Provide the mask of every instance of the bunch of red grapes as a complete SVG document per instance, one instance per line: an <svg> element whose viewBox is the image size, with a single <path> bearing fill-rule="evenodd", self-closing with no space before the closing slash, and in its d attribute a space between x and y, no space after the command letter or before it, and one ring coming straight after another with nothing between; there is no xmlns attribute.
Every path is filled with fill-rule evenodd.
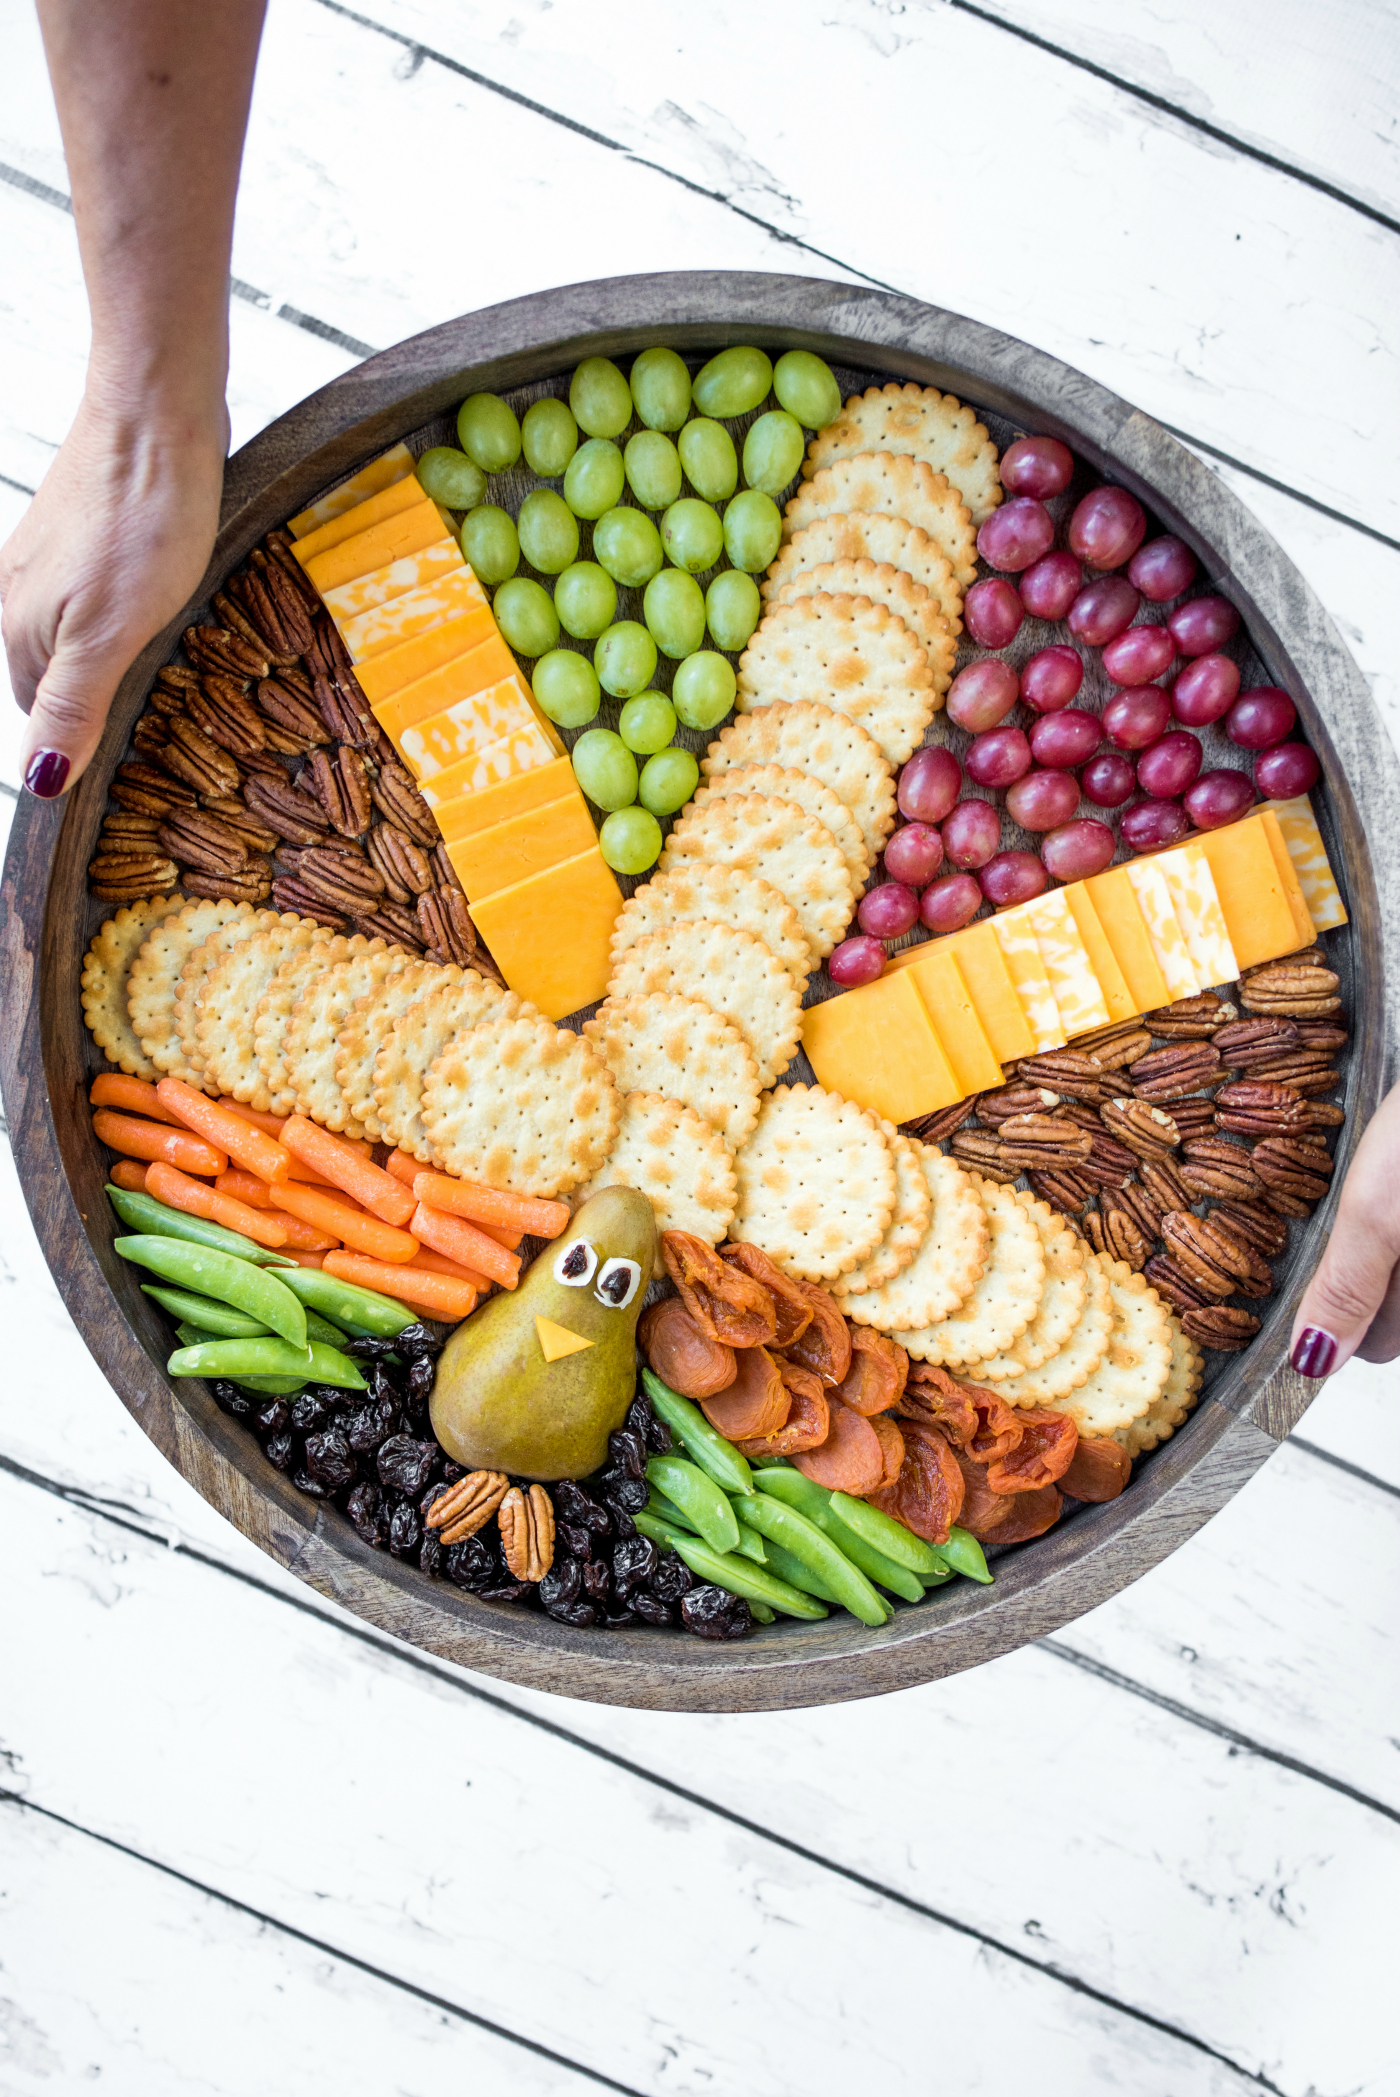
<svg viewBox="0 0 1400 2097"><path fill-rule="evenodd" d="M980 528L977 551L999 574L975 582L966 595L963 618L970 638L989 651L1006 649L1027 616L1067 622L1076 643L1096 650L1115 691L1099 715L1073 705L1085 677L1080 650L1064 643L1041 648L1018 671L999 655L984 656L959 672L947 695L947 715L974 738L961 763L946 746L922 746L900 771L897 806L905 820L885 845L883 881L869 890L857 910L860 934L840 944L827 963L832 980L849 987L876 979L885 965L885 942L922 925L939 935L969 924L985 901L998 908L1032 899L1054 879L1067 883L1101 872L1113 859L1119 840L1109 822L1075 815L1082 799L1118 815L1118 834L1136 852L1150 852L1238 818L1261 795L1280 800L1308 791L1321 773L1309 746L1291 738L1297 711L1285 691L1266 685L1241 694L1239 668L1222 650L1240 628L1239 612L1218 594L1181 601L1162 624L1133 624L1143 606L1180 600L1197 575L1195 556L1170 534L1147 540L1144 509L1126 489L1102 484L1079 501L1068 522L1068 550L1054 550L1055 524L1045 502L1068 488L1075 463L1067 446L1050 436L1013 442L1001 461L1007 499ZM1253 778L1230 767L1205 771L1198 729L1218 721L1239 747L1256 753ZM1001 848L1001 819L993 801L964 793L965 780L1003 796L1013 821L1041 837L1039 852ZM1006 720L1019 700L1037 717L1026 732ZM1169 688L1156 680L1176 670Z"/></svg>

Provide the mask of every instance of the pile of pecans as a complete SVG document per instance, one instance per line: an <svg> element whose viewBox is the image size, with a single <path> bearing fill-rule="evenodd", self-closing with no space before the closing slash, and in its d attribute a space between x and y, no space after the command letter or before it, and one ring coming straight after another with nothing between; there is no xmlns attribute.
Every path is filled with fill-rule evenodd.
<svg viewBox="0 0 1400 2097"><path fill-rule="evenodd" d="M1232 1001L1212 990L1080 1038L1071 1047L1007 1065L1007 1084L911 1125L908 1131L931 1143L948 1139L953 1156L985 1177L1009 1185L1024 1173L1034 1192L1066 1216L1094 1248L1145 1274L1199 1345L1229 1352L1242 1350L1261 1327L1249 1305L1273 1293L1271 1262L1285 1252L1289 1220L1304 1219L1327 1192L1333 1169L1327 1134L1343 1125L1344 1111L1329 1099L1341 1080L1334 1059L1348 1039L1336 975L1316 946L1244 972Z"/></svg>
<svg viewBox="0 0 1400 2097"><path fill-rule="evenodd" d="M182 639L183 659L161 669L132 736L133 755L117 767L89 878L93 896L118 905L178 888L187 895L263 903L316 919L334 931L377 935L433 961L496 970L478 938L432 813L370 710L338 633L297 562L287 533L274 530L212 602L219 624L188 627Z"/></svg>

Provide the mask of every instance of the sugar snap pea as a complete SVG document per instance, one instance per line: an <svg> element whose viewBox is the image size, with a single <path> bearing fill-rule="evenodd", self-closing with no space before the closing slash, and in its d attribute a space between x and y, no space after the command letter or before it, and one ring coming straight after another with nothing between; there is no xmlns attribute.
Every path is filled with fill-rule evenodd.
<svg viewBox="0 0 1400 2097"><path fill-rule="evenodd" d="M980 1542L967 1531L955 1525L951 1529L948 1543L940 1548L942 1555L953 1570L981 1584L993 1584L993 1576L987 1565Z"/></svg>
<svg viewBox="0 0 1400 2097"><path fill-rule="evenodd" d="M119 1218L135 1232L159 1235L219 1250L259 1266L289 1267L296 1272L295 1264L279 1252L263 1247L243 1235L206 1220L176 1210L146 1194L120 1189L109 1184L105 1190Z"/></svg>
<svg viewBox="0 0 1400 2097"><path fill-rule="evenodd" d="M769 1624L776 1620L775 1611L767 1605L754 1599L749 1599L749 1606L751 1614L756 1622L763 1624Z"/></svg>
<svg viewBox="0 0 1400 2097"><path fill-rule="evenodd" d="M766 1563L770 1571L800 1590L828 1603L836 1603L838 1598L825 1581L790 1550L770 1540L766 1542Z"/></svg>
<svg viewBox="0 0 1400 2097"><path fill-rule="evenodd" d="M767 1466L755 1475L760 1492L790 1505L830 1536L845 1556L868 1578L912 1603L922 1599L923 1587L918 1577L881 1551L875 1549L831 1512L831 1492L792 1467Z"/></svg>
<svg viewBox="0 0 1400 2097"><path fill-rule="evenodd" d="M296 1348L306 1347L306 1324L303 1305L279 1276L225 1252L159 1235L145 1234L115 1239L113 1248L124 1258L153 1271L163 1279L246 1312ZM312 1271L293 1268L285 1272Z"/></svg>
<svg viewBox="0 0 1400 2097"><path fill-rule="evenodd" d="M701 1468L725 1493L745 1494L753 1492L752 1472L744 1456L712 1427L698 1406L669 1388L648 1368L642 1369L642 1382L655 1410L682 1445L692 1462Z"/></svg>
<svg viewBox="0 0 1400 2097"><path fill-rule="evenodd" d="M653 1486L647 1505L648 1512L681 1528L694 1531L695 1523ZM764 1541L757 1533L741 1529L735 1551L761 1565L767 1563L768 1551Z"/></svg>
<svg viewBox="0 0 1400 2097"><path fill-rule="evenodd" d="M768 1494L758 1493L743 1501L736 1511L741 1522L795 1554L825 1581L841 1605L869 1626L878 1628L888 1621L891 1610L863 1574L826 1533L795 1508Z"/></svg>
<svg viewBox="0 0 1400 2097"><path fill-rule="evenodd" d="M357 1365L338 1350L317 1342L301 1349L282 1339L265 1337L249 1339L215 1340L175 1350L166 1365L170 1375L241 1379L245 1377L299 1375L304 1379L349 1389L365 1389L367 1384Z"/></svg>
<svg viewBox="0 0 1400 2097"><path fill-rule="evenodd" d="M712 1478L686 1459L670 1455L650 1458L646 1466L647 1483L671 1500L702 1538L717 1551L733 1551L739 1540L739 1530L732 1507Z"/></svg>
<svg viewBox="0 0 1400 2097"><path fill-rule="evenodd" d="M241 1338L263 1336L270 1329L258 1320L230 1306L183 1289L142 1284L142 1290L171 1314L210 1337Z"/></svg>
<svg viewBox="0 0 1400 2097"><path fill-rule="evenodd" d="M317 1269L295 1266L278 1275L298 1299L338 1325L360 1335L392 1338L418 1320L404 1306L374 1292L341 1281Z"/></svg>
<svg viewBox="0 0 1400 2097"><path fill-rule="evenodd" d="M639 1531L658 1544L675 1550L698 1579L715 1584L752 1602L759 1601L781 1613L809 1620L824 1618L828 1612L822 1603L733 1554L716 1552L694 1535L643 1510L633 1518Z"/></svg>
<svg viewBox="0 0 1400 2097"><path fill-rule="evenodd" d="M947 1570L947 1561L940 1548L932 1545L883 1511L839 1490L832 1490L829 1504L833 1515L872 1546L923 1579L931 1578Z"/></svg>

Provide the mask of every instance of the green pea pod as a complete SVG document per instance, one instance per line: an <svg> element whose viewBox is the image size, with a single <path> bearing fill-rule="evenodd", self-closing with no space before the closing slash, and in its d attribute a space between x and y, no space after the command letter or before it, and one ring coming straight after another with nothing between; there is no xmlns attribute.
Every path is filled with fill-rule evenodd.
<svg viewBox="0 0 1400 2097"><path fill-rule="evenodd" d="M828 1612L823 1604L769 1573L732 1554L716 1552L698 1538L676 1525L654 1517L645 1510L633 1517L639 1532L676 1552L698 1579L718 1585L751 1601L760 1601L781 1613L809 1620L824 1618Z"/></svg>
<svg viewBox="0 0 1400 2097"><path fill-rule="evenodd" d="M197 1295L187 1290L142 1284L142 1290L176 1318L197 1328L208 1337L241 1338L264 1336L270 1329L253 1317L206 1296Z"/></svg>
<svg viewBox="0 0 1400 2097"><path fill-rule="evenodd" d="M140 1235L115 1239L114 1248L123 1258L150 1269L165 1280L243 1311L298 1349L306 1346L306 1324L303 1305L278 1276L225 1252L159 1235Z"/></svg>
<svg viewBox="0 0 1400 2097"><path fill-rule="evenodd" d="M695 1523L669 1500L653 1488L647 1504L647 1511L654 1516L672 1523L679 1528L695 1532ZM734 1547L737 1553L761 1565L767 1563L768 1555L763 1539L755 1533L741 1530L738 1543Z"/></svg>
<svg viewBox="0 0 1400 2097"><path fill-rule="evenodd" d="M833 1515L872 1546L908 1569L922 1579L928 1579L947 1570L947 1561L941 1550L919 1537L897 1520L862 1500L837 1490L831 1493L830 1505Z"/></svg>
<svg viewBox="0 0 1400 2097"><path fill-rule="evenodd" d="M763 1624L770 1624L776 1620L775 1611L767 1605L751 1598L749 1604L751 1614L756 1622Z"/></svg>
<svg viewBox="0 0 1400 2097"><path fill-rule="evenodd" d="M305 1389L305 1380L295 1377L256 1376L230 1379L242 1389L264 1395L291 1396Z"/></svg>
<svg viewBox="0 0 1400 2097"><path fill-rule="evenodd" d="M793 1507L829 1536L844 1555L868 1578L912 1603L922 1599L924 1587L917 1576L881 1551L873 1547L832 1512L832 1493L791 1466L765 1466L755 1477L760 1491Z"/></svg>
<svg viewBox="0 0 1400 2097"><path fill-rule="evenodd" d="M184 1320L179 1320L175 1329L182 1348L212 1343L222 1338L230 1337L210 1328L203 1329ZM267 1336L265 1327L261 1331L261 1336ZM239 1335L239 1337L255 1337L260 1335Z"/></svg>
<svg viewBox="0 0 1400 2097"><path fill-rule="evenodd" d="M672 1501L702 1538L717 1551L732 1551L739 1542L739 1530L732 1507L714 1481L695 1465L675 1456L659 1456L649 1460L645 1469L649 1484Z"/></svg>
<svg viewBox="0 0 1400 2097"><path fill-rule="evenodd" d="M770 1571L800 1590L828 1603L836 1603L839 1599L825 1581L790 1550L770 1540L766 1544L766 1563Z"/></svg>
<svg viewBox="0 0 1400 2097"><path fill-rule="evenodd" d="M751 1469L742 1454L712 1427L698 1406L670 1389L648 1368L642 1370L642 1383L655 1411L682 1444L691 1461L702 1469L723 1491L733 1494L750 1494L754 1489Z"/></svg>
<svg viewBox="0 0 1400 2097"><path fill-rule="evenodd" d="M377 1293L340 1281L318 1269L294 1266L278 1277L301 1302L356 1335L392 1338L419 1320L402 1305Z"/></svg>
<svg viewBox="0 0 1400 2097"><path fill-rule="evenodd" d="M887 1622L892 1612L865 1577L823 1530L794 1508L767 1494L759 1493L741 1503L737 1511L740 1520L770 1540L793 1552L831 1588L837 1600L861 1621L876 1629Z"/></svg>
<svg viewBox="0 0 1400 2097"><path fill-rule="evenodd" d="M367 1387L357 1363L337 1350L316 1342L303 1349L275 1337L233 1340L216 1340L182 1348L171 1355L166 1367L171 1375L237 1379L252 1376L300 1376L303 1381L317 1381L348 1389L363 1389Z"/></svg>
<svg viewBox="0 0 1400 2097"><path fill-rule="evenodd" d="M952 1570L981 1584L993 1584L993 1576L987 1565L980 1542L967 1531L955 1525L951 1529L948 1543L941 1547L941 1553Z"/></svg>
<svg viewBox="0 0 1400 2097"><path fill-rule="evenodd" d="M243 1235L204 1219L180 1212L146 1194L120 1189L108 1184L106 1193L121 1221L134 1231L172 1238L218 1250L259 1266L296 1267L281 1253L261 1246Z"/></svg>

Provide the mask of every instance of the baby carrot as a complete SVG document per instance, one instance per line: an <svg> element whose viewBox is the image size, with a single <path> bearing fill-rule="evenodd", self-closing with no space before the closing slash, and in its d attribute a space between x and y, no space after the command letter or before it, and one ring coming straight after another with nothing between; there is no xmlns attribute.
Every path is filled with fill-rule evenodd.
<svg viewBox="0 0 1400 2097"><path fill-rule="evenodd" d="M287 1256L299 1266L320 1269L326 1256L323 1252L317 1251L313 1252L287 1247Z"/></svg>
<svg viewBox="0 0 1400 2097"><path fill-rule="evenodd" d="M93 1129L99 1141L126 1156L147 1161L162 1161L193 1174L210 1178L228 1167L228 1158L224 1153L181 1128L173 1128L100 1108L93 1116Z"/></svg>
<svg viewBox="0 0 1400 2097"><path fill-rule="evenodd" d="M110 1184L129 1192L144 1193L147 1167L138 1161L127 1159L119 1159L109 1168L108 1179Z"/></svg>
<svg viewBox="0 0 1400 2097"><path fill-rule="evenodd" d="M396 1149L386 1162L386 1169L411 1189L417 1177L424 1174L427 1169L410 1154ZM517 1250L524 1232L520 1229L508 1229L476 1219L478 1227L508 1250ZM445 1207L445 1203L429 1203L429 1206Z"/></svg>
<svg viewBox="0 0 1400 2097"><path fill-rule="evenodd" d="M413 1209L413 1197L396 1179L337 1137L301 1115L294 1115L287 1120L281 1139L282 1147L307 1164L387 1224L405 1226Z"/></svg>
<svg viewBox="0 0 1400 2097"><path fill-rule="evenodd" d="M459 1180L440 1174L420 1172L412 1183L419 1202L466 1218L476 1224L509 1228L549 1239L557 1237L566 1227L572 1214L567 1204L519 1196L506 1191Z"/></svg>
<svg viewBox="0 0 1400 2097"><path fill-rule="evenodd" d="M178 1120L227 1152L231 1158L266 1181L277 1182L288 1177L289 1156L269 1136L177 1078L163 1078L157 1086L158 1096Z"/></svg>
<svg viewBox="0 0 1400 2097"><path fill-rule="evenodd" d="M89 1092L89 1099L92 1106L122 1109L153 1118L163 1123L176 1124L177 1118L159 1099L154 1085L135 1077L116 1073L102 1073L95 1078Z"/></svg>
<svg viewBox="0 0 1400 2097"><path fill-rule="evenodd" d="M381 1261L395 1263L410 1260L418 1249L418 1239L326 1193L298 1184L282 1183L271 1190L274 1207L340 1239L347 1247Z"/></svg>
<svg viewBox="0 0 1400 2097"><path fill-rule="evenodd" d="M405 1264L404 1271L410 1274L419 1270L452 1277L466 1282L482 1293L491 1286L490 1278L470 1268L427 1248L421 1248L412 1261Z"/></svg>
<svg viewBox="0 0 1400 2097"><path fill-rule="evenodd" d="M226 1111L276 1139L280 1138L281 1131L285 1123L285 1118L255 1108L227 1097L221 1097L219 1103Z"/></svg>
<svg viewBox="0 0 1400 2097"><path fill-rule="evenodd" d="M231 1168L218 1176L215 1182L215 1192L227 1195L259 1210L268 1211L273 1207L267 1184L256 1176L237 1168Z"/></svg>
<svg viewBox="0 0 1400 2097"><path fill-rule="evenodd" d="M425 1169L421 1163L409 1153L395 1147L390 1153L384 1169L410 1189L416 1176Z"/></svg>
<svg viewBox="0 0 1400 2097"><path fill-rule="evenodd" d="M517 1286L520 1263L517 1256L504 1250L496 1241L470 1223L439 1209L429 1208L421 1200L413 1213L411 1227L414 1236L437 1252L484 1273L511 1291ZM438 1176L420 1174L420 1180L432 1180Z"/></svg>
<svg viewBox="0 0 1400 2097"><path fill-rule="evenodd" d="M148 1168L146 1192L174 1209L204 1218L236 1231L273 1250L280 1249L287 1241L287 1234L282 1222L208 1186L202 1181L188 1177L170 1164L155 1162Z"/></svg>
<svg viewBox="0 0 1400 2097"><path fill-rule="evenodd" d="M388 1263L347 1252L327 1252L322 1268L337 1279L384 1294L430 1312L435 1317L450 1321L463 1319L476 1307L477 1291L456 1278Z"/></svg>

